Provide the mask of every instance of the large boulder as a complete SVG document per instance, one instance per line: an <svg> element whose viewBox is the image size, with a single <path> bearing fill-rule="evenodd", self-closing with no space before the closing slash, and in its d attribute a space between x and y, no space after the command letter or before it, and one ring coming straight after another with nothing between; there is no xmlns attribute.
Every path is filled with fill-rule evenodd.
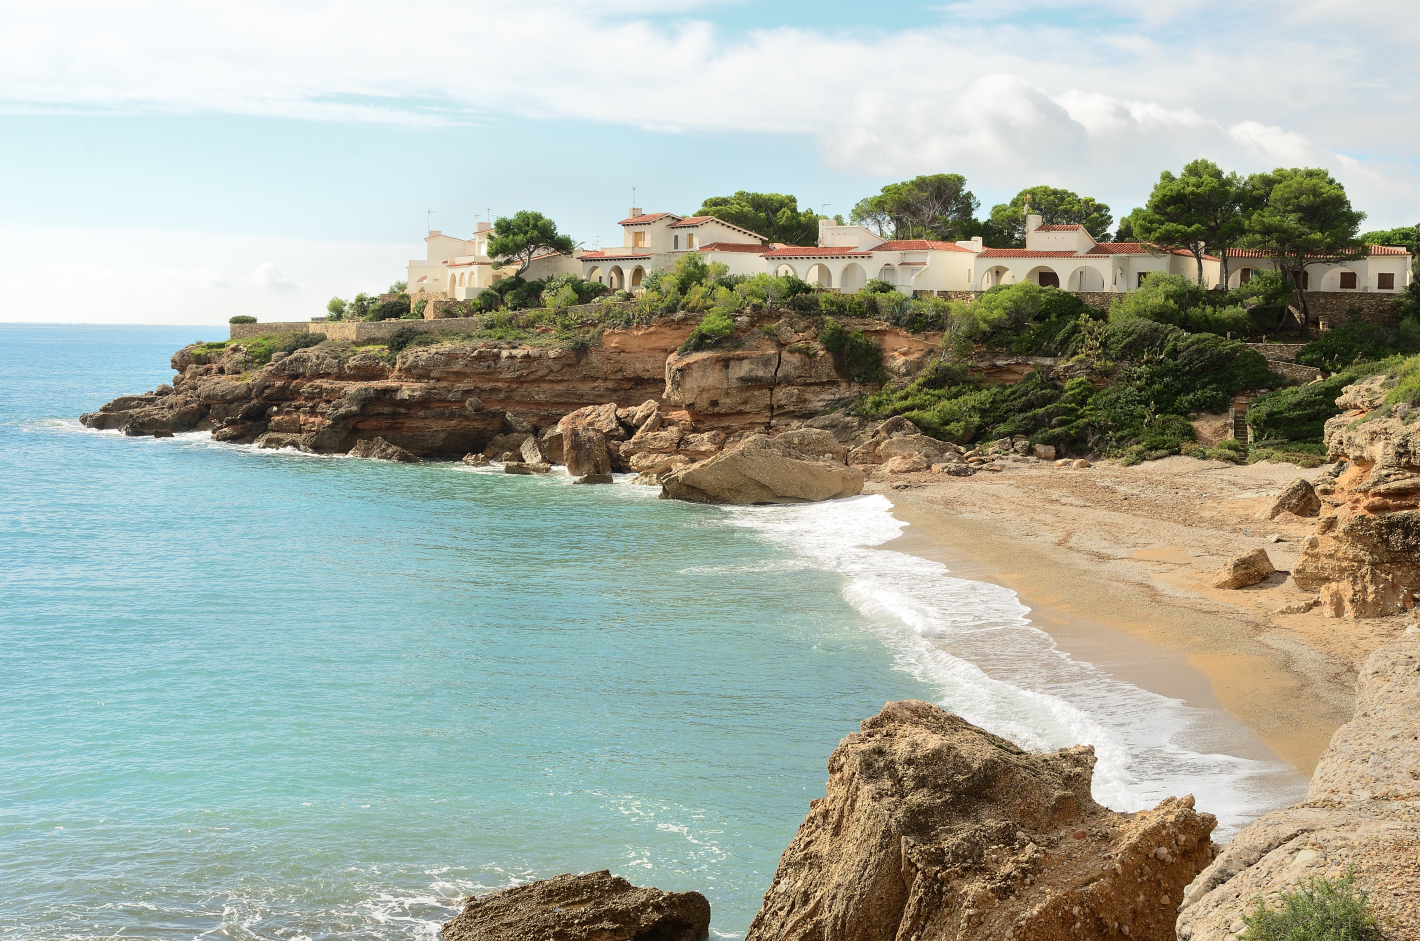
<svg viewBox="0 0 1420 941"><path fill-rule="evenodd" d="M563 430L563 458L569 474L575 477L609 474L611 468L606 439L602 432L588 424L576 424Z"/></svg>
<svg viewBox="0 0 1420 941"><path fill-rule="evenodd" d="M822 460L840 463L846 463L848 447L828 430L806 427L785 432L777 436L775 440L802 454Z"/></svg>
<svg viewBox="0 0 1420 941"><path fill-rule="evenodd" d="M1229 559L1214 577L1213 587L1224 589L1238 589L1256 584L1264 580L1276 571L1264 549L1258 548Z"/></svg>
<svg viewBox="0 0 1420 941"><path fill-rule="evenodd" d="M827 796L816 800L782 860L744 941L822 941L826 939L945 941L992 939L1056 941L1128 938L1132 941L1173 941L1175 911L1185 887L1213 858L1213 817L1193 811L1192 798L1167 798L1150 812L1120 814L1097 805L1091 795L1094 750L1086 746L1034 755L928 703L890 702L839 745L830 758Z"/></svg>
<svg viewBox="0 0 1420 941"><path fill-rule="evenodd" d="M1271 520L1276 518L1285 512L1301 517L1317 516L1321 508L1321 501L1312 484L1303 478L1295 478L1283 490L1260 514L1260 518Z"/></svg>
<svg viewBox="0 0 1420 941"><path fill-rule="evenodd" d="M442 927L442 941L703 941L707 936L711 912L708 900L698 892L665 892L658 889L636 887L623 878L604 870L582 875L563 874L470 899L461 913Z"/></svg>
<svg viewBox="0 0 1420 941"><path fill-rule="evenodd" d="M1420 938L1420 866L1416 866L1420 834L1420 737L1415 718L1420 711L1420 634L1410 627L1405 636L1372 653L1357 677L1356 717L1337 731L1315 769L1306 801L1292 808L1269 813L1239 833L1188 890L1177 924L1180 941L1231 941L1242 928L1242 916L1254 910L1258 900L1273 905L1282 892L1293 892L1313 877L1336 878L1351 870L1392 938Z"/></svg>
<svg viewBox="0 0 1420 941"><path fill-rule="evenodd" d="M764 435L753 435L737 446L667 475L662 480L662 497L703 503L768 504L810 502L856 495L862 491L864 477L861 471L841 464L814 459Z"/></svg>

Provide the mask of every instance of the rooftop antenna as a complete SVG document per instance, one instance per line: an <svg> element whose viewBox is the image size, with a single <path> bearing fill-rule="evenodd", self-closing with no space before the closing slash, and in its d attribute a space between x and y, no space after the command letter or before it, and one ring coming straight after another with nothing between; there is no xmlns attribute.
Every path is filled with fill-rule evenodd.
<svg viewBox="0 0 1420 941"><path fill-rule="evenodd" d="M432 216L436 212L433 210L426 210L426 231L432 231Z"/></svg>

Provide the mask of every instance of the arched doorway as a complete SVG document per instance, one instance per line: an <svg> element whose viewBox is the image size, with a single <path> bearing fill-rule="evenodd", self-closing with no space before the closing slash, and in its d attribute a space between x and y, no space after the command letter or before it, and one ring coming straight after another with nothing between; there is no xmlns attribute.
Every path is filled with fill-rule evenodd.
<svg viewBox="0 0 1420 941"><path fill-rule="evenodd" d="M810 284L825 288L831 288L833 285L832 275L827 266L821 263L816 263L809 268L806 274L805 281Z"/></svg>
<svg viewBox="0 0 1420 941"><path fill-rule="evenodd" d="M1070 274L1065 283L1068 290L1081 292L1090 291L1101 291L1105 289L1104 276L1093 267L1083 266Z"/></svg>
<svg viewBox="0 0 1420 941"><path fill-rule="evenodd" d="M608 285L611 290L624 290L624 274L622 270L619 266L614 266L609 270L608 277Z"/></svg>
<svg viewBox="0 0 1420 941"><path fill-rule="evenodd" d="M588 272L586 280L598 283L603 283L603 275L601 269L597 266L593 266Z"/></svg>
<svg viewBox="0 0 1420 941"><path fill-rule="evenodd" d="M1040 266L1027 273L1026 280L1044 287L1054 287L1059 288L1061 284L1059 274L1047 266Z"/></svg>
<svg viewBox="0 0 1420 941"><path fill-rule="evenodd" d="M641 285L645 275L645 270L641 266L637 266L632 270L630 285L633 290Z"/></svg>
<svg viewBox="0 0 1420 941"><path fill-rule="evenodd" d="M858 263L849 263L842 271L840 277L840 290L845 293L851 293L859 290L865 285L867 278L864 270Z"/></svg>
<svg viewBox="0 0 1420 941"><path fill-rule="evenodd" d="M880 269L877 276L877 280L881 280L893 285L898 285L897 270L892 264L885 264Z"/></svg>
<svg viewBox="0 0 1420 941"><path fill-rule="evenodd" d="M774 273L776 277L797 277L797 273L795 269L786 263L782 263L776 267Z"/></svg>
<svg viewBox="0 0 1420 941"><path fill-rule="evenodd" d="M979 289L984 291L996 286L1014 283L1016 279L1014 273L1004 266L994 266L984 272L979 285Z"/></svg>

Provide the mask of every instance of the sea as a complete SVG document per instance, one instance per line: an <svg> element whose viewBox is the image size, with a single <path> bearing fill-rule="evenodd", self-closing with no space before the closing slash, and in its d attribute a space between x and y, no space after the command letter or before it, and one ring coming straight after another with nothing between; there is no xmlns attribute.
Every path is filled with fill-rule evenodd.
<svg viewBox="0 0 1420 941"><path fill-rule="evenodd" d="M1096 799L1129 811L1187 791L1230 832L1264 811L1298 800L1306 783L1278 762L1229 748L1244 735L1228 716L1149 692L1060 651L1008 589L952 577L941 565L880 548L903 531L883 495L794 507L724 508L662 500L644 485L571 486L567 476L517 477L455 463L394 464L215 443L203 432L156 440L84 429L77 418L112 398L170 382L169 354L193 340L222 338L226 328L0 324L0 939L433 939L466 897L538 878L608 868L639 885L704 892L713 906L712 938L741 938L812 799L824 795L827 759L838 741L890 699L927 699L1034 750L1089 743L1097 748Z"/></svg>

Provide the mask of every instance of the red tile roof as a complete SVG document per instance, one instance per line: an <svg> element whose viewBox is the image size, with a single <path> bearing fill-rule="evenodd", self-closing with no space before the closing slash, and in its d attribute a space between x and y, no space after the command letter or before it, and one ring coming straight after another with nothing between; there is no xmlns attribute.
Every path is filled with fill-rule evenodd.
<svg viewBox="0 0 1420 941"><path fill-rule="evenodd" d="M768 240L760 234L733 224L714 216L699 216L686 218L670 224L669 228L682 228L697 227L709 222L714 222L736 231L741 232L763 241Z"/></svg>
<svg viewBox="0 0 1420 941"><path fill-rule="evenodd" d="M1114 242L1099 244L1091 248L1087 254L1094 255L1137 255L1150 254L1149 247L1143 243L1135 242ZM1155 253L1167 253L1192 257L1192 253L1185 249L1179 248L1156 248ZM1204 254L1205 260L1218 261L1218 257Z"/></svg>
<svg viewBox="0 0 1420 941"><path fill-rule="evenodd" d="M1274 256L1267 252L1249 249L1227 249L1227 257L1234 258L1269 259ZM1386 256L1400 256L1412 254L1407 248L1392 246L1369 245L1370 254Z"/></svg>
<svg viewBox="0 0 1420 941"><path fill-rule="evenodd" d="M849 246L837 247L819 247L786 246L763 253L765 257L774 258L803 257L871 257L871 251L859 250Z"/></svg>
<svg viewBox="0 0 1420 941"><path fill-rule="evenodd" d="M1371 255L1406 255L1410 254L1409 249L1402 247L1374 245L1369 245Z"/></svg>
<svg viewBox="0 0 1420 941"><path fill-rule="evenodd" d="M578 257L578 260L596 259L619 260L645 260L651 257L651 253L637 254L607 254L607 250L599 250L597 251L584 253Z"/></svg>
<svg viewBox="0 0 1420 941"><path fill-rule="evenodd" d="M1063 250L1051 251L1040 251L1012 248L988 248L981 253L979 257L1031 258L1036 257L1078 257L1076 252Z"/></svg>
<svg viewBox="0 0 1420 941"><path fill-rule="evenodd" d="M696 251L705 252L730 252L764 254L771 250L770 246L759 244L724 242L714 242L701 245Z"/></svg>
<svg viewBox="0 0 1420 941"><path fill-rule="evenodd" d="M966 252L970 252L971 250L950 242L927 240L890 240L875 247L873 251L923 251L928 250Z"/></svg>
<svg viewBox="0 0 1420 941"><path fill-rule="evenodd" d="M675 216L673 213L658 213L644 214L622 220L619 224L623 226L646 224L668 216L678 220L682 217Z"/></svg>
<svg viewBox="0 0 1420 941"><path fill-rule="evenodd" d="M1083 229L1083 226L1079 224L1044 224L1037 227L1034 231L1050 232L1057 231L1077 231Z"/></svg>

